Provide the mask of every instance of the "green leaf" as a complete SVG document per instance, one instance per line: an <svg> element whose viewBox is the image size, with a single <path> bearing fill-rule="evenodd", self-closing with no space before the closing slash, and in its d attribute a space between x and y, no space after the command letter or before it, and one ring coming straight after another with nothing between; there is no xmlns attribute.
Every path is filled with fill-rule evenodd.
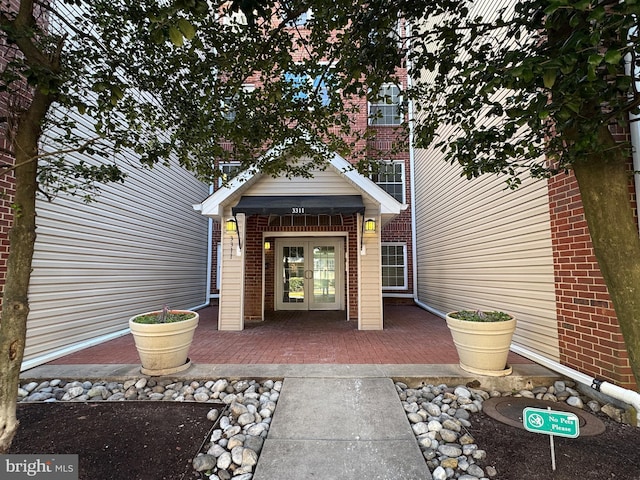
<svg viewBox="0 0 640 480"><path fill-rule="evenodd" d="M589 56L588 61L589 65L594 67L598 66L602 62L603 58L601 55L597 54L593 54Z"/></svg>
<svg viewBox="0 0 640 480"><path fill-rule="evenodd" d="M591 20L595 20L599 21L603 19L605 17L606 13L604 6L599 6L595 8L589 13L589 19Z"/></svg>
<svg viewBox="0 0 640 480"><path fill-rule="evenodd" d="M581 10L583 11L589 9L591 5L591 0L579 0L574 3L573 7L577 10Z"/></svg>
<svg viewBox="0 0 640 480"><path fill-rule="evenodd" d="M552 2L549 6L547 6L544 10L545 15L549 16L553 14L556 10L560 8L560 4L556 2Z"/></svg>
<svg viewBox="0 0 640 480"><path fill-rule="evenodd" d="M171 26L170 28L169 26L169 37L171 41L174 45L179 47L183 46L183 38L184 38L181 32L175 27Z"/></svg>
<svg viewBox="0 0 640 480"><path fill-rule="evenodd" d="M101 92L106 90L107 86L104 82L95 82L92 87L92 90L96 92Z"/></svg>
<svg viewBox="0 0 640 480"><path fill-rule="evenodd" d="M122 90L117 86L113 86L112 85L111 90L112 97L114 97L118 100L123 98L124 96L124 94Z"/></svg>
<svg viewBox="0 0 640 480"><path fill-rule="evenodd" d="M555 82L557 75L555 68L554 70L548 69L550 70L545 70L543 74L543 82L545 87L549 89L551 89L555 83Z"/></svg>
<svg viewBox="0 0 640 480"><path fill-rule="evenodd" d="M182 18L178 20L178 28L182 33L186 39L190 40L194 38L196 31L195 27L187 20Z"/></svg>
<svg viewBox="0 0 640 480"><path fill-rule="evenodd" d="M164 36L162 30L159 28L155 28L157 29L152 30L150 37L153 43L157 44L158 45L162 44L164 41Z"/></svg>
<svg viewBox="0 0 640 480"><path fill-rule="evenodd" d="M608 50L605 55L604 59L607 64L617 64L621 61L622 57L622 52L618 50Z"/></svg>

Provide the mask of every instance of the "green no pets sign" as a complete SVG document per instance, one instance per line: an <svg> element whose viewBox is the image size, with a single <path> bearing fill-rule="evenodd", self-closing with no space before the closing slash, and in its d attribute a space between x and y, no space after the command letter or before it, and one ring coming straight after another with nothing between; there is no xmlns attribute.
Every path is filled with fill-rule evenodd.
<svg viewBox="0 0 640 480"><path fill-rule="evenodd" d="M579 420L577 415L568 412L548 410L530 407L523 409L523 422L525 429L532 432L564 437L575 438L579 437Z"/></svg>

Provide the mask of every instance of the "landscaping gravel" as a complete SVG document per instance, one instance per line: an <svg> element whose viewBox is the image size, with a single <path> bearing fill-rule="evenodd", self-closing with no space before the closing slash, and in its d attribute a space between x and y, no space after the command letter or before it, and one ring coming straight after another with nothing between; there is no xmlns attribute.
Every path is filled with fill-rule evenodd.
<svg viewBox="0 0 640 480"><path fill-rule="evenodd" d="M211 409L207 415L208 419L215 423L211 435L204 444L204 451L194 458L193 467L196 471L203 472L212 480L250 480L269 429L283 381L268 380L261 382L250 380L231 381L226 379L184 382L166 379L143 378L127 380L123 383L113 382L66 381L58 379L39 383L33 382L19 386L19 402L43 402L148 401L171 401L180 402L221 403L225 406L220 416L218 408Z"/></svg>
<svg viewBox="0 0 640 480"><path fill-rule="evenodd" d="M175 380L142 377L121 382L64 381L60 379L26 383L19 387L18 402L58 402L133 401L218 402L225 406L221 414L214 408L209 411L208 417L214 427L201 452L193 461L193 468L215 480L251 480L280 395L283 381L228 380L224 379L183 382ZM498 475L492 466L480 467L487 454L466 429L471 426L470 416L482 410L484 401L492 397L517 396L561 402L592 412L602 412L618 422L624 417L624 411L612 405L603 405L580 394L571 381L556 381L554 385L515 392L487 391L466 386L428 385L412 388L401 382L394 383L401 402L422 453L434 479L484 480Z"/></svg>
<svg viewBox="0 0 640 480"><path fill-rule="evenodd" d="M424 457L434 480L458 479L463 480L485 480L497 475L496 470L490 466L483 468L479 466L487 457L487 452L480 447L466 429L472 425L469 420L471 415L482 411L484 401L493 397L509 396L533 398L555 402L565 402L569 405L595 413L601 411L614 420L619 421L624 417L624 411L610 404L602 406L596 401L583 396L575 389L575 383L568 381L557 381L551 386L545 386L513 392L487 391L464 386L450 387L446 385L426 385L419 388L411 388L400 382L395 383L398 394Z"/></svg>

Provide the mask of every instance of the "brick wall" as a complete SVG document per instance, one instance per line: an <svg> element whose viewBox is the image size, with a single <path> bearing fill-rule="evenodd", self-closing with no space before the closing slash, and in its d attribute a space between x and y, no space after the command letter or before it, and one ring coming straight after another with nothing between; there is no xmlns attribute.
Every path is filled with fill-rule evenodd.
<svg viewBox="0 0 640 480"><path fill-rule="evenodd" d="M344 140L355 145L352 154L347 160L352 163L362 160L364 155L391 160L402 160L405 164L405 198L409 207L382 231L382 242L404 242L407 246L408 289L400 291L396 290L389 291L389 295L400 294L405 295L413 293L413 252L411 218L411 209L410 172L408 145L399 146L399 140L403 134L402 130L396 127L384 126L369 126L367 97L352 100L359 113L351 114L351 127L354 132L374 134L374 136L367 135L366 139L356 139L355 135ZM246 265L245 290L248 294L245 306L245 318L261 315L262 275L256 271L262 264L262 231L272 231L256 223L248 227L247 238ZM346 229L349 221L348 261L350 266L356 265L359 249L356 239L357 235L354 218L345 218L345 225L341 228ZM354 268L350 268L348 287L349 310L353 316L357 314L357 280ZM265 276L265 311L272 311L274 307L273 271L267 270ZM215 255L212 264L212 293L219 293L216 289L216 260ZM285 231L297 232L314 232L322 227L291 228ZM406 67L397 70L397 76L406 87ZM247 79L246 84L260 85L260 75L256 74ZM293 54L294 61L300 61L308 54L302 49ZM273 250L267 253L264 262L273 269ZM213 245L214 251L219 241L218 226L214 225ZM302 35L306 31L304 27L298 27ZM255 221L249 218L250 223Z"/></svg>
<svg viewBox="0 0 640 480"><path fill-rule="evenodd" d="M249 320L253 319L262 318L262 296L264 291L265 312L275 311L275 284L275 237L270 237L268 232L310 232L310 236L315 232L348 232L347 247L348 264L352 266L347 273L348 278L345 282L345 293L352 319L357 318L357 269L353 267L357 262L359 251L356 226L357 222L355 215L345 216L342 226L314 226L300 227L296 226L280 227L268 226L268 217L254 215L247 217L247 238L245 246L245 319ZM265 234L264 239L271 242L271 250L264 250L263 233ZM264 276L264 290L263 285L262 266L263 252L265 269Z"/></svg>
<svg viewBox="0 0 640 480"><path fill-rule="evenodd" d="M13 219L13 212L11 205L13 202L15 191L15 180L12 173L0 174L0 282L1 290L4 291L4 286L6 283L7 261L9 253L9 231L12 225ZM13 165L14 159L10 156L6 154L0 153L0 166L5 165ZM0 149L4 149L6 138L3 131L0 135ZM2 305L2 295L0 295L0 312Z"/></svg>
<svg viewBox="0 0 640 480"><path fill-rule="evenodd" d="M13 211L11 207L14 200L15 190L15 178L13 172L5 167L14 165L15 158L11 153L13 149L9 136L9 126L7 120L0 120L0 291L5 291L7 262L9 251L9 233L13 220ZM26 102L28 98L28 91L25 87L24 91L16 91L10 96L8 92L0 92L0 119L10 118L10 104L15 105L20 102ZM10 58L15 55L15 51L7 45L5 36L0 36L0 71L4 70ZM2 6L15 11L18 4L17 0L11 0L8 5L4 1ZM2 304L2 297L0 293L0 312Z"/></svg>
<svg viewBox="0 0 640 480"><path fill-rule="evenodd" d="M630 368L625 346L612 303L595 257L575 177L571 173L557 175L549 180L552 243L556 284L556 298L560 355L560 363L592 376L609 380L623 387L635 389L636 385Z"/></svg>

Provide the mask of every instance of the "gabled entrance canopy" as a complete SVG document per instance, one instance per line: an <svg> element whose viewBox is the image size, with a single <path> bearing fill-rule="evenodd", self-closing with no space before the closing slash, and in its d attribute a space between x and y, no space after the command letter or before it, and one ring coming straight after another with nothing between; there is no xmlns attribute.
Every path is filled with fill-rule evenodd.
<svg viewBox="0 0 640 480"><path fill-rule="evenodd" d="M326 214L330 215L359 213L364 214L365 206L360 195L335 195L331 196L242 196L236 206L232 207L232 215L243 213L247 215L277 215L300 214L315 215Z"/></svg>
<svg viewBox="0 0 640 480"><path fill-rule="evenodd" d="M204 215L219 220L223 220L227 208L226 214L231 213L231 209L236 213L255 214L292 214L292 210L282 213L272 211L267 213L242 211L237 209L260 206L260 201L264 202L262 206L266 208L305 207L315 208L325 207L350 209L336 213L364 213L363 206L366 210L366 214L379 215L382 227L407 208L407 204L401 204L370 179L356 171L352 164L336 153L332 158L328 159L328 170L338 175L338 182L348 185L351 192L361 195L343 195L349 192L340 192L335 195L318 195L313 186L314 179L297 179L295 183L287 179L268 179L261 173L243 172L230 181L228 186L219 189L200 204L194 205L194 209ZM267 196L257 193L251 194L252 187L258 182L266 180L272 182L281 182L283 192ZM322 212L314 211L304 211L308 214L332 214L324 208ZM305 205L292 203L294 202L309 202ZM301 191L295 191L294 185L298 185ZM318 177L324 172L317 172ZM361 199L356 206L357 198ZM337 184L332 180L334 186Z"/></svg>
<svg viewBox="0 0 640 480"><path fill-rule="evenodd" d="M310 176L297 178L277 177L253 171L242 172L194 208L201 213L225 225L221 230L217 258L220 273L219 330L242 330L246 319L264 319L264 309L346 309L347 319L358 319L358 328L364 330L378 330L383 328L381 241L382 228L407 208L337 153L327 160L326 167L312 171ZM305 157L290 161L305 162ZM364 226L372 223L374 228Z"/></svg>

